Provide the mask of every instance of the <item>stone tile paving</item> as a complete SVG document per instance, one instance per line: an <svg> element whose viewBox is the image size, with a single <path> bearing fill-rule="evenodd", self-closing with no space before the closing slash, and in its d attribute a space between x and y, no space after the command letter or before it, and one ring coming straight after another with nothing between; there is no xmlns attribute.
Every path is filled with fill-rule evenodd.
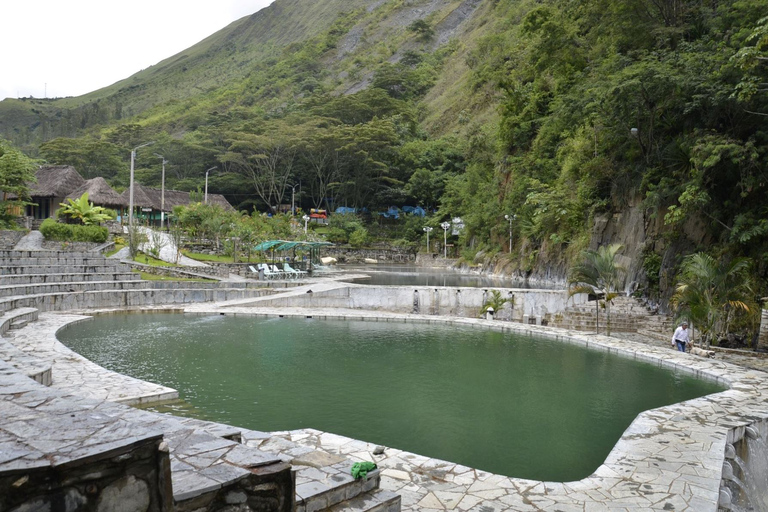
<svg viewBox="0 0 768 512"><path fill-rule="evenodd" d="M578 511L605 510L686 510L697 511L716 510L728 430L768 416L768 377L762 372L677 352L665 347L550 328L475 319L451 319L420 315L401 315L377 311L373 318L371 311L244 307L222 304L193 304L185 310L197 313L312 316L316 318L367 318L374 321L403 321L445 322L545 336L654 363L666 368L709 378L731 386L728 391L641 413L627 430L601 466L589 477L576 482L559 483L530 481L492 474L390 448L377 461L382 467L382 487L402 494L404 510L457 510L477 512L545 510ZM358 460L372 460L372 444L309 430L274 435L287 443L286 450L321 447L324 451ZM97 383L80 376L80 390ZM52 355L58 352L48 347Z"/></svg>
<svg viewBox="0 0 768 512"><path fill-rule="evenodd" d="M53 383L52 388L81 396L133 405L149 401L168 400L178 398L178 392L174 389L144 381L110 371L90 361L69 349L57 340L56 333L63 325L88 320L89 316L55 313L41 313L37 321L22 329L13 332L7 341L20 350L41 361L49 362L52 366Z"/></svg>

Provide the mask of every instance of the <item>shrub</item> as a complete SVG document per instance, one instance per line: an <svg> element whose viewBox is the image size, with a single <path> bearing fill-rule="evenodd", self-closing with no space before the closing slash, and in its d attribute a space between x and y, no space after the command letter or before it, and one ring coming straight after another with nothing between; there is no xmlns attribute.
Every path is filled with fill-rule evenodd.
<svg viewBox="0 0 768 512"><path fill-rule="evenodd" d="M103 243L107 241L109 234L107 228L93 225L88 226L64 224L58 222L53 219L49 218L42 223L40 230L46 240L64 241L73 242L86 242Z"/></svg>
<svg viewBox="0 0 768 512"><path fill-rule="evenodd" d="M349 242L352 247L359 248L364 246L368 241L368 231L364 227L360 227L349 235Z"/></svg>

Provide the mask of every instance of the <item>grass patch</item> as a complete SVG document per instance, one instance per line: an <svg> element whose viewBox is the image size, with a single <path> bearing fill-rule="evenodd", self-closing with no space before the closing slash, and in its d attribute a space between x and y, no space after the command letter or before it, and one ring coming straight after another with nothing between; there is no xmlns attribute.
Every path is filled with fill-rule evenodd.
<svg viewBox="0 0 768 512"><path fill-rule="evenodd" d="M196 253L184 250L181 250L183 255L195 260L203 262L230 263L234 263L232 256L220 255L215 255ZM245 255L241 255L238 259L238 263L250 263L259 262L262 260L256 257L255 253L252 254L250 259L245 258Z"/></svg>
<svg viewBox="0 0 768 512"><path fill-rule="evenodd" d="M176 267L176 265L155 258L144 253L139 253L134 259L137 263L141 263L152 266L157 267Z"/></svg>
<svg viewBox="0 0 768 512"><path fill-rule="evenodd" d="M113 249L109 251L104 253L105 257L107 257L111 256L115 254L126 246L125 244L115 244L115 245Z"/></svg>

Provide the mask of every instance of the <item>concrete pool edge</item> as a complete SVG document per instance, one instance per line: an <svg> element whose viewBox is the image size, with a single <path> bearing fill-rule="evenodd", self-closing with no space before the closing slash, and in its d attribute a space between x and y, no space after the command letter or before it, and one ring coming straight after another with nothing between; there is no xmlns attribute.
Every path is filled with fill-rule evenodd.
<svg viewBox="0 0 768 512"><path fill-rule="evenodd" d="M569 483L543 483L492 475L501 482L500 488L526 494L529 502L535 494L542 505L582 509L586 504L611 503L620 510L620 503L651 510L674 506L674 510L717 510L725 446L734 431L767 416L766 406L760 402L768 397L768 377L763 373L728 364L626 341L553 328L465 318L450 318L353 310L348 311L294 308L228 308L224 310L209 304L197 304L184 309L189 313L265 316L289 316L336 319L361 319L381 321L460 324L545 337L607 351L657 364L663 367L710 379L731 387L723 392L643 412L635 419L616 444L604 463L589 478ZM505 501L490 496L496 492L485 493L490 501L511 510L533 510L520 501L519 508L511 508L509 493L504 491ZM535 490L543 485L541 496ZM476 472L488 479L485 472Z"/></svg>

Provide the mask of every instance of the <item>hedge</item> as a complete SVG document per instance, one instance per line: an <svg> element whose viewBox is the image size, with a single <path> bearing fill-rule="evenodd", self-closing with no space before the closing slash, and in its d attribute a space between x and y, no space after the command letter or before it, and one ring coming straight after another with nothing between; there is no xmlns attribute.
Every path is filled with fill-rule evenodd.
<svg viewBox="0 0 768 512"><path fill-rule="evenodd" d="M40 230L46 240L77 242L88 242L103 243L107 241L109 234L106 227L96 226L86 226L60 223L49 217L42 223Z"/></svg>

